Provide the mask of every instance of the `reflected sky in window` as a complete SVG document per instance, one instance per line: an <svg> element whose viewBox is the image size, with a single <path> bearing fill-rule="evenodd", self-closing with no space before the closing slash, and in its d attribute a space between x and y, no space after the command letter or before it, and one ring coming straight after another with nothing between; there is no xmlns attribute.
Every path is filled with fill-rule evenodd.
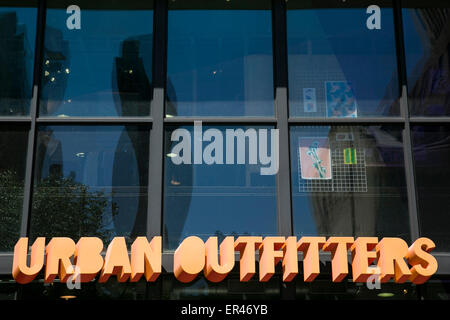
<svg viewBox="0 0 450 320"><path fill-rule="evenodd" d="M94 10L81 8L81 29L67 29L66 21L69 16L64 9L51 9L47 10L43 67L43 87L41 98L40 115L56 116L148 116L150 112L152 64L153 30L153 10L111 10L107 8Z"/></svg>
<svg viewBox="0 0 450 320"><path fill-rule="evenodd" d="M273 92L273 71L271 10L169 10L168 37L168 85L173 87L168 89L168 100L174 103L174 111L168 110L168 114L179 116L270 116L274 115Z"/></svg>
<svg viewBox="0 0 450 320"><path fill-rule="evenodd" d="M367 7L351 8L290 9L289 1L287 15L289 82L290 116L303 117L351 117L374 116L399 116L399 110L395 103L399 95L398 86L395 37L392 8L381 8L381 29L368 30L366 21L370 15L366 13ZM331 87L348 85L347 93L339 95L332 95ZM341 107L351 111L334 112ZM293 2L293 8L298 7L299 2ZM329 88L326 84L333 84Z"/></svg>

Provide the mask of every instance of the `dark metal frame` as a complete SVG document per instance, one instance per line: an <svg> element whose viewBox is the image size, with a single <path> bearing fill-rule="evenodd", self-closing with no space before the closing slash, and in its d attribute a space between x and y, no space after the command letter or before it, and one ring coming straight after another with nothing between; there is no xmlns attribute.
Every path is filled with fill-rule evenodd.
<svg viewBox="0 0 450 320"><path fill-rule="evenodd" d="M46 0L39 0L34 71L33 94L29 117L0 117L0 123L28 124L30 130L28 143L22 220L20 232L21 237L29 234L29 220L31 208L37 126L47 124L99 124L103 125L126 124L137 124L150 125L149 188L147 220L147 237L162 235L163 218L164 144L165 125L194 123L197 119L207 124L225 124L272 125L279 129L280 143L279 172L276 179L278 233L283 236L294 236L292 219L290 153L289 132L290 126L301 125L352 125L397 124L403 127L403 138L411 240L418 238L420 234L412 145L410 128L412 124L450 124L450 117L410 117L407 98L407 81L401 5L401 0L393 0L394 20L399 80L401 116L392 118L377 117L352 119L326 118L303 118L289 117L288 106L288 65L286 17L286 0L272 0L272 18L274 94L275 117L253 117L245 118L211 117L194 118L184 117L165 118L166 77L167 73L167 50L168 0L154 0L154 19L153 25L154 33L153 72L152 76L153 88L153 98L151 102L151 117L99 118L95 117L71 118L38 117L44 39L46 14ZM440 266L437 274L450 275L450 253L435 253ZM0 274L11 274L12 253L0 253ZM282 298L292 298L295 294L295 288L287 283L281 290ZM172 253L164 253L163 260L168 272L171 272L171 261Z"/></svg>

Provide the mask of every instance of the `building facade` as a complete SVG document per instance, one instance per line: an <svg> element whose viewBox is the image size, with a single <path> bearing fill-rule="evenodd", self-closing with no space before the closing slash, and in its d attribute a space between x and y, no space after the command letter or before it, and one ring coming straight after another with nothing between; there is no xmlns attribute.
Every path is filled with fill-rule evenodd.
<svg viewBox="0 0 450 320"><path fill-rule="evenodd" d="M190 299L450 299L450 168L450 6L446 1L392 0L356 1L320 0L130 0L126 1L96 0L0 0L0 299ZM173 253L183 239L190 236L223 238L245 236L301 236L398 237L410 244L422 236L432 239L436 246L433 253L439 264L438 271L424 284L386 282L378 290L352 281L350 276L338 283L331 282L330 254L321 254L321 274L312 282L304 282L301 277L283 283L280 270L267 282L239 281L238 267L223 282L212 283L200 275L188 284L178 282L173 275ZM162 236L164 273L154 282L120 283L112 279L103 284L95 280L71 290L63 283L44 283L42 274L25 286L15 282L11 274L14 247L19 238L58 237L97 237L107 243L114 237L124 237L129 246L137 236ZM238 144L226 147L228 132L244 132L244 154ZM181 136L191 138L185 148L180 152ZM261 174L271 164L277 169L269 174Z"/></svg>

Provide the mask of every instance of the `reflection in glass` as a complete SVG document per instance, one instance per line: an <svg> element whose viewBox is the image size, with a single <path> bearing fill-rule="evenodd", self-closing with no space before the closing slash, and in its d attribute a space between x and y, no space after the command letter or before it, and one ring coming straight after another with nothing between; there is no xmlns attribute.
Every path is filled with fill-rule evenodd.
<svg viewBox="0 0 450 320"><path fill-rule="evenodd" d="M217 300L222 299L233 300L244 300L248 299L253 300L277 300L281 298L280 288L281 280L278 276L274 276L267 282L259 282L256 274L249 282L240 282L238 274L229 274L226 279L219 283L215 283L208 281L202 276L198 276L195 280L190 283L181 283L172 276L164 277L162 292L162 300L201 300L206 299Z"/></svg>
<svg viewBox="0 0 450 320"><path fill-rule="evenodd" d="M398 128L380 126L360 127L338 126L334 127L318 126L291 128L291 153L293 221L295 235L348 236L397 236L409 241L409 224L403 154L402 131ZM326 173L322 176L318 175L320 167Z"/></svg>
<svg viewBox="0 0 450 320"><path fill-rule="evenodd" d="M357 5L347 2L331 0L316 2L299 0L287 1L287 26L290 115L298 117L349 117L380 116L399 116L397 99L399 97L392 3L391 1L359 1ZM365 12L370 5L377 5L381 7L381 29L369 29L366 24L370 15Z"/></svg>
<svg viewBox="0 0 450 320"><path fill-rule="evenodd" d="M2 277L4 278L0 278L0 301L5 300L15 300L18 288L18 285L14 282L13 282L9 280L13 278L11 277Z"/></svg>
<svg viewBox="0 0 450 320"><path fill-rule="evenodd" d="M75 240L82 236L97 236L108 242L112 236L124 236L128 239L145 234L147 202L149 134L147 129L135 126L112 126L108 127L88 126L48 126L39 128L36 153L35 185L32 204L31 225L31 233L33 237L42 236L50 237L61 236L70 237Z"/></svg>
<svg viewBox="0 0 450 320"><path fill-rule="evenodd" d="M122 283L118 282L115 277L105 283L101 283L94 281L82 284L80 288L75 290L69 289L66 283L55 282L50 284L44 283L43 279L36 279L22 288L20 300L47 300L60 301L97 300L139 300L152 299L152 291L154 291L155 283L148 283L142 278L138 282L130 283L132 282Z"/></svg>
<svg viewBox="0 0 450 320"><path fill-rule="evenodd" d="M0 5L0 81L0 116L10 116L25 115L29 114L31 100L33 92L33 75L37 12L37 1L3 1Z"/></svg>
<svg viewBox="0 0 450 320"><path fill-rule="evenodd" d="M152 72L153 20L152 1L133 0L120 4L103 1L89 4L89 1L53 1L48 2L46 23L42 78L43 86L41 94L40 115L45 116L149 116L152 93ZM70 29L65 25L69 16L66 12L66 7L75 4L81 6L81 29Z"/></svg>
<svg viewBox="0 0 450 320"><path fill-rule="evenodd" d="M246 152L246 160L244 164L237 164L237 139L235 139L233 164L228 164L223 160L223 164L215 163L209 164L203 159L201 164L194 164L194 143L203 144L201 154L205 155L206 148L212 142L207 142L205 137L202 142L194 137L192 125L185 127L173 127L166 132L165 162L164 213L164 227L163 231L164 247L173 251L186 236L195 235L205 239L211 236L218 236L220 241L225 235L274 235L277 231L276 208L275 175L261 175L261 167L268 167L258 160L256 164L250 164L248 159L249 139L245 138ZM186 142L183 137L170 143L173 132L178 129L188 133L192 142L189 148L179 152L174 152L176 146L181 142ZM248 128L235 128L215 127L223 137L223 148L218 148L212 154L223 154L222 160L227 156L226 144L226 129L236 130L241 129L245 132ZM177 155L182 156L186 150L191 150L191 164L181 163L177 165ZM271 154L270 141L272 133L268 130L268 154ZM204 135L209 128L204 125L203 131ZM261 127L250 130L269 129ZM216 141L213 137L210 141Z"/></svg>
<svg viewBox="0 0 450 320"><path fill-rule="evenodd" d="M24 190L25 167L26 159L28 136L28 128L16 126L10 126L2 125L0 128L0 252L13 251L14 246L20 235L20 231Z"/></svg>
<svg viewBox="0 0 450 320"><path fill-rule="evenodd" d="M428 237L434 241L436 245L435 251L450 251L450 235L449 231L450 221L449 215L450 209L450 170L449 166L450 158L450 126L415 126L412 132L414 157L419 211L419 217L421 236Z"/></svg>
<svg viewBox="0 0 450 320"><path fill-rule="evenodd" d="M403 1L404 8L402 11L408 81L409 98L408 102L411 114L417 116L450 116L450 84L449 65L450 55L449 51L450 43L450 35L447 30L450 26L450 6L448 1L409 1Z"/></svg>
<svg viewBox="0 0 450 320"><path fill-rule="evenodd" d="M421 286L422 300L450 300L450 282L447 278L439 279L433 278L429 280L425 284Z"/></svg>
<svg viewBox="0 0 450 320"><path fill-rule="evenodd" d="M270 1L263 0L249 0L236 2L214 1L183 1L169 2L168 33L168 80L173 86L172 92L168 90L167 101L176 101L174 112L167 110L167 116L274 116L273 95L273 71L271 9Z"/></svg>
<svg viewBox="0 0 450 320"><path fill-rule="evenodd" d="M393 282L393 281L382 284L380 289L374 290L369 288L365 284L346 281L338 282L334 283L330 281L330 276L320 275L314 281L309 283L302 281L298 277L293 281L295 282L296 300L419 300L419 291L415 285L407 282L402 284ZM351 280L351 275L347 277Z"/></svg>

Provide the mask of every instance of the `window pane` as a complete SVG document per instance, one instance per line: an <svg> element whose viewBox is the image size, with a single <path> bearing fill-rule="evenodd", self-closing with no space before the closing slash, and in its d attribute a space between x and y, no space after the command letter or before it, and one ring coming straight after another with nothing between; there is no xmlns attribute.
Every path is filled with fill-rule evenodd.
<svg viewBox="0 0 450 320"><path fill-rule="evenodd" d="M0 4L0 49L0 116L6 116L29 115L30 105L33 92L33 82L34 60L37 16L37 1L2 1Z"/></svg>
<svg viewBox="0 0 450 320"><path fill-rule="evenodd" d="M449 56L450 35L447 30L450 26L450 5L448 1L415 1L408 0L403 1L404 9L402 10L408 83L409 97L409 106L411 115L420 116L450 116L450 105L448 101L450 97Z"/></svg>
<svg viewBox="0 0 450 320"><path fill-rule="evenodd" d="M296 127L291 129L291 157L294 231L297 236L308 235L335 236L375 236L379 237L390 236L400 237L409 241L409 224L401 128L382 126L338 126L334 127L320 126Z"/></svg>
<svg viewBox="0 0 450 320"><path fill-rule="evenodd" d="M75 240L82 236L97 236L108 242L112 236L124 236L128 239L145 234L147 204L149 133L145 128L134 126L110 126L105 127L93 126L48 126L39 128L36 151L35 180L31 220L31 237L44 236L48 237L65 236Z"/></svg>
<svg viewBox="0 0 450 320"><path fill-rule="evenodd" d="M392 1L358 1L358 5L334 0L316 2L300 0L290 0L287 4L287 25L290 115L298 117L359 117L382 116L399 116L398 99L399 95L397 71L395 37L392 5ZM380 9L380 29L369 29L377 24L366 11L370 5L377 5Z"/></svg>
<svg viewBox="0 0 450 320"><path fill-rule="evenodd" d="M413 140L416 181L419 206L419 212L421 232L422 236L429 237L436 243L436 251L450 251L450 235L449 231L450 219L449 215L450 209L450 187L449 183L450 179L450 170L449 166L450 158L450 148L449 144L450 130L450 126L417 126L413 128Z"/></svg>
<svg viewBox="0 0 450 320"><path fill-rule="evenodd" d="M16 300L16 295L18 290L18 286L13 280L12 282L12 277L3 277L1 278L0 279L0 301L5 300Z"/></svg>
<svg viewBox="0 0 450 320"><path fill-rule="evenodd" d="M372 300L381 300L385 301L394 300L419 300L418 286L407 282L400 284L393 281L387 282L382 284L380 289L374 290L372 287L359 283L352 282L350 275L341 282L331 282L331 275L322 275L323 269L321 266L321 274L311 282L305 282L302 278L297 276L293 281L296 287L295 294L295 300L326 300L330 301L337 300L361 300L365 301Z"/></svg>
<svg viewBox="0 0 450 320"><path fill-rule="evenodd" d="M169 2L168 45L167 116L274 116L272 36L270 1L264 0L251 0L235 2L215 1L184 1Z"/></svg>
<svg viewBox="0 0 450 320"><path fill-rule="evenodd" d="M81 284L79 289L75 287L76 291L68 288L67 283L57 282L45 283L43 279L36 279L26 285L21 286L20 300L38 300L69 301L84 301L127 300L136 300L155 299L152 295L153 288L155 284L150 282L146 282L143 276L138 282L128 282L124 283L119 282L114 278L104 283L93 281Z"/></svg>
<svg viewBox="0 0 450 320"><path fill-rule="evenodd" d="M153 20L152 1L132 0L123 2L99 1L69 1L49 0L47 9L42 77L43 85L41 96L40 116L148 116L150 112L150 102L152 95L152 72ZM79 22L77 18L77 11L71 14L65 12L70 5L76 5L81 8Z"/></svg>
<svg viewBox="0 0 450 320"><path fill-rule="evenodd" d="M14 246L20 235L23 199L26 158L28 138L28 128L17 126L10 126L2 125L0 128L0 252L13 251Z"/></svg>
<svg viewBox="0 0 450 320"><path fill-rule="evenodd" d="M206 239L210 236L222 237L226 235L274 235L277 231L275 175L261 175L261 169L270 166L261 164L260 159L254 164L250 159L254 153L250 151L255 141L260 144L264 143L263 139L253 139L251 143L249 138L243 138L244 134L253 132L256 136L260 132L267 130L268 155L272 155L273 148L270 144L272 133L269 128L263 127L254 128L222 127L214 128L203 126L204 137L202 142L200 136L195 137L193 126L173 127L166 132L165 163L164 232L165 247L174 250L185 237L193 235ZM206 136L210 130L216 130L219 139L212 138L208 141L218 142L215 152L211 151L212 142L206 142ZM194 164L196 149L202 143L198 159L202 163ZM243 134L240 138L235 138L227 132L238 133L240 129ZM209 164L207 153L216 158L217 162ZM238 164L238 160L243 153L246 159L242 164ZM191 143L185 149L179 150L182 143ZM245 141L245 150L239 146L239 141ZM228 134L235 145L227 144ZM189 159L189 163L180 163L181 158ZM227 155L233 160L227 162Z"/></svg>
<svg viewBox="0 0 450 320"><path fill-rule="evenodd" d="M202 300L204 299L215 300L278 300L282 297L280 288L281 282L281 278L275 275L268 282L259 282L256 275L250 280L246 282L240 282L238 274L229 274L225 280L218 283L214 283L206 280L204 276L200 275L191 283L183 283L177 280L172 276L163 277L162 296L162 300Z"/></svg>

